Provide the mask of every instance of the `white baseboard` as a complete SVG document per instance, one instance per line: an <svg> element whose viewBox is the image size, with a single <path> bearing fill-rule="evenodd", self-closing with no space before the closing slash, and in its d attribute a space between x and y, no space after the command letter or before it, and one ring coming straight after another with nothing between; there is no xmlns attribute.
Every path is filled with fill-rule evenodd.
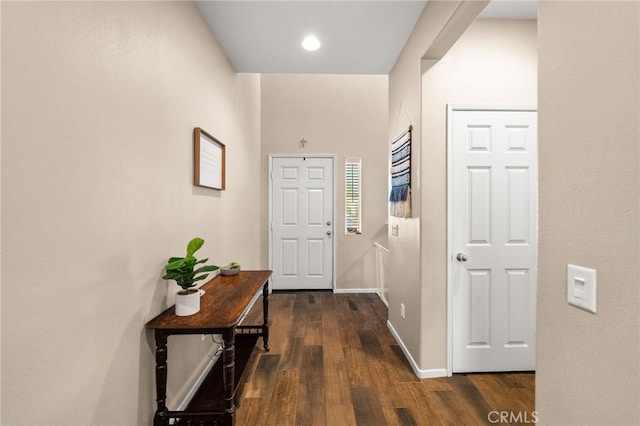
<svg viewBox="0 0 640 426"><path fill-rule="evenodd" d="M429 369L427 370L421 370L421 374L419 377L422 379L433 378L448 377L447 370L445 369Z"/></svg>
<svg viewBox="0 0 640 426"><path fill-rule="evenodd" d="M375 288L358 288L344 289L340 289L334 288L333 291L335 293L377 293L379 289Z"/></svg>
<svg viewBox="0 0 640 426"><path fill-rule="evenodd" d="M378 290L376 292L378 295L383 304L388 308L389 305L387 299L386 301L382 294L383 293Z"/></svg>
<svg viewBox="0 0 640 426"><path fill-rule="evenodd" d="M387 320L387 325L389 329L401 348L414 372L417 377L421 379L428 378L447 377L447 369L430 369L424 370L420 369L408 350L400 337L391 323Z"/></svg>

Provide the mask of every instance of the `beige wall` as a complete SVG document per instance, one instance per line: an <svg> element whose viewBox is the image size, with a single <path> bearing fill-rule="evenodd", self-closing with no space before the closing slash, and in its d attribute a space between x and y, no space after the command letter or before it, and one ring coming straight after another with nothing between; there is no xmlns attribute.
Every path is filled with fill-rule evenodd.
<svg viewBox="0 0 640 426"><path fill-rule="evenodd" d="M336 175L336 212L335 233L337 237L336 270L336 289L376 288L374 242L386 243L388 158L387 153L387 110L388 77L380 75L298 75L264 74L261 78L262 163L263 223L268 224L268 190L270 183L268 173L268 158L270 154L337 154ZM359 235L344 235L344 162L347 157L362 157L362 217L363 233ZM265 257L268 252L268 227L264 226L263 236ZM307 142L304 148L298 142L304 138Z"/></svg>
<svg viewBox="0 0 640 426"><path fill-rule="evenodd" d="M640 149L640 4L636 2L586 2L540 2L539 13L539 209L538 349L536 383L536 408L541 425L581 424L640 425L640 330L639 299ZM597 269L597 311L595 315L568 305L566 301L566 267L570 263Z"/></svg>
<svg viewBox="0 0 640 426"><path fill-rule="evenodd" d="M391 139L409 125L413 125L412 162L412 218L404 219L389 217L389 321L416 362L419 358L421 337L424 332L421 327L421 299L422 293L420 257L421 244L420 235L421 181L420 177L422 124L421 119L421 59L429 47L436 39L458 6L458 1L444 2L431 1L427 3L423 12L389 76L389 129L388 138ZM406 306L406 320L400 317L400 303ZM391 236L391 228L398 225L398 236Z"/></svg>
<svg viewBox="0 0 640 426"><path fill-rule="evenodd" d="M2 222L3 224L2 215L2 193L1 184L3 175L2 170L2 121L0 118L0 322L3 317L2 310L2 243L1 245L2 237ZM2 422L2 372L2 352L1 323L0 325L0 425ZM0 83L2 80L2 56L0 51ZM0 30L1 32L2 12L2 2L0 2ZM2 117L2 102L0 101L0 117ZM0 99L2 98L2 89L0 85ZM2 37L0 33L0 44Z"/></svg>
<svg viewBox="0 0 640 426"><path fill-rule="evenodd" d="M421 262L423 269L423 291L421 305L423 309L422 326L421 364L426 370L446 368L447 256L447 175L446 107L448 103L469 104L521 105L535 105L537 101L537 51L536 22L531 20L481 20L474 21L443 58L424 73L422 80L422 115L423 119L422 142L422 213L421 227L422 243Z"/></svg>
<svg viewBox="0 0 640 426"><path fill-rule="evenodd" d="M248 268L260 267L259 166L259 77L249 75L237 76L192 2L38 2L2 2L2 425L149 425L155 408L154 345L152 334L144 330L145 322L173 303L174 286L160 279L167 257L182 254L188 239L199 234L207 241L200 254L218 264L235 259ZM227 144L227 192L192 187L192 129L199 125ZM174 404L184 391L194 367L202 363L212 346L196 337L170 337L170 403Z"/></svg>

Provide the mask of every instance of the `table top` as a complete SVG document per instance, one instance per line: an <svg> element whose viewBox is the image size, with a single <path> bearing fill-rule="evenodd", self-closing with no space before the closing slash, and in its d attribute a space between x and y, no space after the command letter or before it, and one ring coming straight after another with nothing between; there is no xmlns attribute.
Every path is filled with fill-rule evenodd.
<svg viewBox="0 0 640 426"><path fill-rule="evenodd" d="M150 329L171 330L212 329L223 329L237 326L245 310L254 297L263 287L273 272L265 269L260 271L242 271L234 276L217 276L205 283L200 289L206 291L201 297L201 307L198 313L188 316L175 316L175 307L173 306L166 310L146 324L146 328Z"/></svg>

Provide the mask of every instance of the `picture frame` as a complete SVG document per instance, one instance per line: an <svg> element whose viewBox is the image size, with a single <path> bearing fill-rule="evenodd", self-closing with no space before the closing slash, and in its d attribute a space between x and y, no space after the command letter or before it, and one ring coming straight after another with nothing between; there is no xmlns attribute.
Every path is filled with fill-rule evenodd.
<svg viewBox="0 0 640 426"><path fill-rule="evenodd" d="M193 131L194 137L194 185L219 190L225 190L226 182L225 183L226 148L224 144L201 128L197 127Z"/></svg>

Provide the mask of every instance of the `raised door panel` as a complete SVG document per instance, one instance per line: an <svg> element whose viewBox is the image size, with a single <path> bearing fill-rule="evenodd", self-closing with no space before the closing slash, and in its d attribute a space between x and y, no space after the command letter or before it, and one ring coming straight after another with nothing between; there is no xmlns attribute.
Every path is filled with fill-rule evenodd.
<svg viewBox="0 0 640 426"><path fill-rule="evenodd" d="M491 243L492 213L492 175L490 167L468 167L468 222L467 226L468 232L468 245L487 245Z"/></svg>
<svg viewBox="0 0 640 426"><path fill-rule="evenodd" d="M491 346L491 336L492 332L491 315L491 292L492 286L490 270L469 270L467 283L468 287L469 301L468 309L470 314L468 318L469 322L469 340L467 344L467 348L486 348Z"/></svg>
<svg viewBox="0 0 640 426"><path fill-rule="evenodd" d="M529 310L530 302L529 297L530 291L529 270L523 270L513 269L506 271L507 301L507 329L505 346L520 347L527 345L529 340Z"/></svg>

